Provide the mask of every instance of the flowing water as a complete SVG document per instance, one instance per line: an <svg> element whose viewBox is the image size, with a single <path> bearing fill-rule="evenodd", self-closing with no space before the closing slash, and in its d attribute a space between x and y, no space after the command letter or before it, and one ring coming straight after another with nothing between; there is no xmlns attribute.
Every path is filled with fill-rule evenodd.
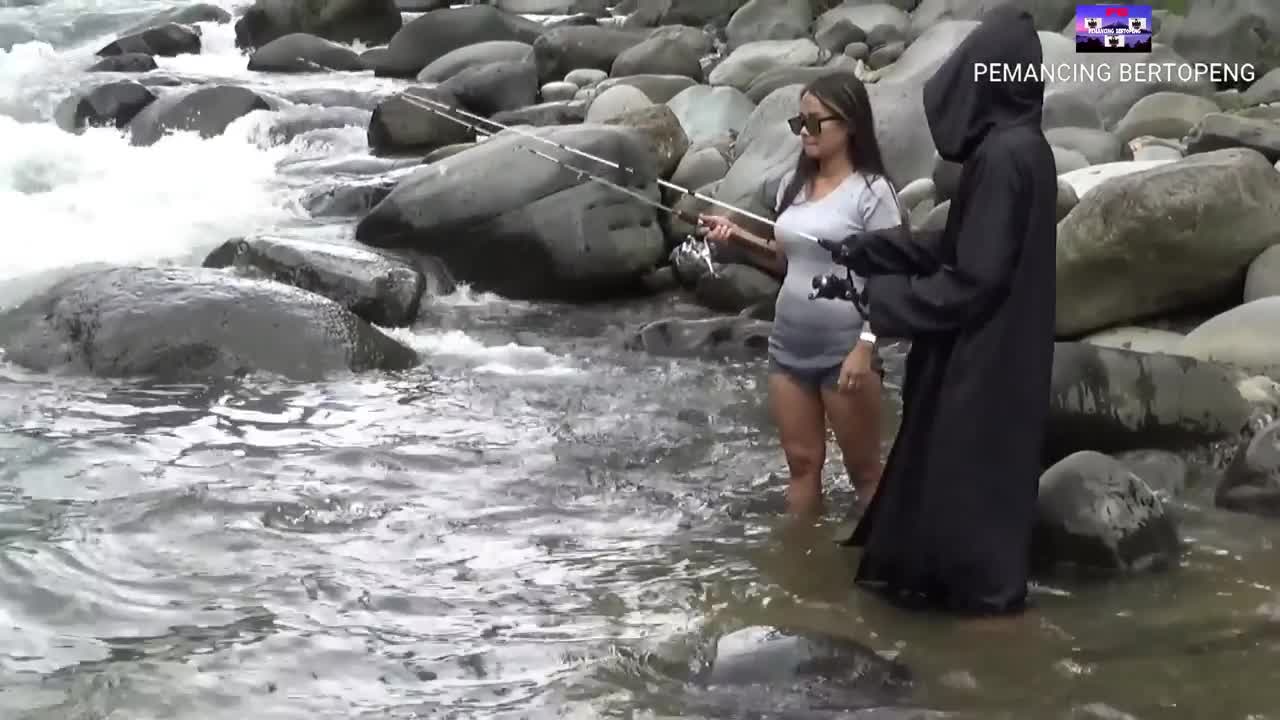
<svg viewBox="0 0 1280 720"><path fill-rule="evenodd" d="M424 354L416 370L302 385L250 379L190 387L41 376L0 364L0 717L64 719L700 717L709 713L685 679L720 633L756 623L801 626L853 637L910 665L919 681L918 703L983 718L1280 718L1277 531L1268 521L1212 511L1202 488L1178 509L1188 545L1182 568L1162 576L1092 584L1053 583L1037 587L1037 610L1015 623L979 627L902 614L851 590L853 555L826 542L829 527L786 530L780 523L783 466L765 410L761 366L661 359L619 351L617 341L642 320L697 311L666 300L586 309L514 302L465 290L432 301L429 323L397 334ZM226 238L260 231L351 243L353 222L312 220L298 202L309 190L388 169L367 154L364 122L294 135L280 131L318 89L370 100L401 85L363 73L279 76L248 74L229 25L206 25L204 54L160 60L162 75L237 83L295 99L297 108L250 115L213 140L178 135L139 149L111 129L65 134L48 120L57 101L92 79L81 70L114 33L171 4L138 0L0 1L0 49L0 71L0 303L15 302L48 277L81 263L193 262ZM832 459L827 483L837 511L852 499ZM767 692L738 710L768 711Z"/></svg>

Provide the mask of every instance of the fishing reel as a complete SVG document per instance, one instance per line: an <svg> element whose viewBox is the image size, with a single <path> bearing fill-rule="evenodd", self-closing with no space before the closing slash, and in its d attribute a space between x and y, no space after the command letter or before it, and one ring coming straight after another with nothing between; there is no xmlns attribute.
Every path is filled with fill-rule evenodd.
<svg viewBox="0 0 1280 720"><path fill-rule="evenodd" d="M810 300L822 299L841 300L852 302L858 302L859 298L857 289L855 285L850 271L846 271L847 277L843 278L836 274L814 276L812 280L813 291L809 295Z"/></svg>
<svg viewBox="0 0 1280 720"><path fill-rule="evenodd" d="M707 237L710 229L703 225L695 225L693 231L686 234L685 239L677 249L677 252L699 263L704 263L712 276L718 276L713 260L712 250Z"/></svg>

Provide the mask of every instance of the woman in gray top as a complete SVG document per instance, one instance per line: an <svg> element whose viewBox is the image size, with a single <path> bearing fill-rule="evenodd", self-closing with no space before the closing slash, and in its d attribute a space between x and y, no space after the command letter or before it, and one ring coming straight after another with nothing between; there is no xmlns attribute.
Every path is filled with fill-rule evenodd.
<svg viewBox="0 0 1280 720"><path fill-rule="evenodd" d="M752 234L722 216L701 217L710 228L709 239L722 243L736 240L763 252L763 263L784 275L769 343L770 369L768 384L770 404L791 476L787 493L789 511L796 515L819 514L823 511L821 473L825 462L827 421L833 430L861 507L873 497L881 472L880 446L881 370L874 340L854 304L845 300L809 299L814 276L846 272L811 237L840 240L859 231L894 227L903 223L903 215L882 160L866 88L853 74L836 73L815 79L800 95L799 114L788 121L803 143L795 169L784 175L777 196L778 213L773 242ZM861 292L863 279L854 277Z"/></svg>

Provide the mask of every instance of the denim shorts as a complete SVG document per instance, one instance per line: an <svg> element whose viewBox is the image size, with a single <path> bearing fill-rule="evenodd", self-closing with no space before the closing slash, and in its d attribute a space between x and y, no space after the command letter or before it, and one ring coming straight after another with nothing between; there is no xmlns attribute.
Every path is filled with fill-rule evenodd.
<svg viewBox="0 0 1280 720"><path fill-rule="evenodd" d="M835 388L838 384L842 362L834 365L809 368L799 368L782 363L770 352L769 357L769 373L777 372L784 374L803 385L814 389ZM872 353L871 368L883 380L885 372L878 348Z"/></svg>

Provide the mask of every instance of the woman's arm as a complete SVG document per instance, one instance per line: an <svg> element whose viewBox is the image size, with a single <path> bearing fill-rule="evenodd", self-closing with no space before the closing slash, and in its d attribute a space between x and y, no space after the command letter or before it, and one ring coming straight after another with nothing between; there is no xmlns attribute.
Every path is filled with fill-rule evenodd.
<svg viewBox="0 0 1280 720"><path fill-rule="evenodd" d="M780 276L785 275L787 264L786 257L777 241L745 230L739 227L732 236L737 243L748 250L748 257L760 268Z"/></svg>

